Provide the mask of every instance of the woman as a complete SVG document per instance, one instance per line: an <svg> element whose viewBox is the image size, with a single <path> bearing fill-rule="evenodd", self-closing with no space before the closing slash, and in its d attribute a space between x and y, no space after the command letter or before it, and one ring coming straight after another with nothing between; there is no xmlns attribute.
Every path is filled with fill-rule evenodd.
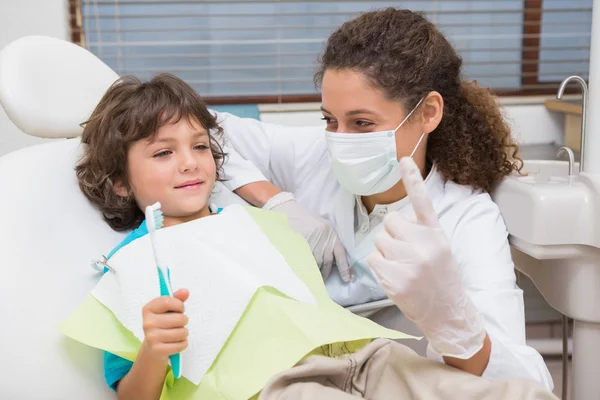
<svg viewBox="0 0 600 400"><path fill-rule="evenodd" d="M322 110L327 129L309 128L301 135L293 135L297 130L224 115L219 118L231 145L244 157L256 164L273 184L284 191L270 199L264 207L276 209L293 202L292 196L308 210L328 220L339 234L356 276L347 284L336 270L325 280L331 297L344 306L389 298L429 339L427 354L457 368L492 379L517 378L532 379L551 390L554 385L540 354L525 344L523 293L517 286L505 226L498 208L488 194L506 176L522 168L517 147L490 91L461 79L462 60L445 37L419 13L393 9L366 13L340 27L329 38L315 78L322 91ZM399 159L412 156L424 179L429 199L421 199L416 218L401 177ZM253 192L252 184L244 189Z"/></svg>

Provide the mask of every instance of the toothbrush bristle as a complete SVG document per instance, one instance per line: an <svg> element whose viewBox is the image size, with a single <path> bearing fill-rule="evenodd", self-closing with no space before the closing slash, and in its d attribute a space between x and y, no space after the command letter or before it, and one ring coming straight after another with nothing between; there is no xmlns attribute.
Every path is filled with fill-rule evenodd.
<svg viewBox="0 0 600 400"><path fill-rule="evenodd" d="M155 221L156 229L158 229L162 228L164 220L163 217L162 210L160 209L156 210L154 210L154 217Z"/></svg>
<svg viewBox="0 0 600 400"><path fill-rule="evenodd" d="M157 202L154 204L146 207L145 213L145 217L147 221L148 227L151 230L156 230L162 228L164 222L163 215L160 202Z"/></svg>

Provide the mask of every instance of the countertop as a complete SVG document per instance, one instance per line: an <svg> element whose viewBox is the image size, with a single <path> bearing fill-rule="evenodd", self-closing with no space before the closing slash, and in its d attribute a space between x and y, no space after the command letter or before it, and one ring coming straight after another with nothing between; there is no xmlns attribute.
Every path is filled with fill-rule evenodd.
<svg viewBox="0 0 600 400"><path fill-rule="evenodd" d="M544 101L545 107L549 110L571 114L578 115L582 115L582 100L567 100L549 99Z"/></svg>

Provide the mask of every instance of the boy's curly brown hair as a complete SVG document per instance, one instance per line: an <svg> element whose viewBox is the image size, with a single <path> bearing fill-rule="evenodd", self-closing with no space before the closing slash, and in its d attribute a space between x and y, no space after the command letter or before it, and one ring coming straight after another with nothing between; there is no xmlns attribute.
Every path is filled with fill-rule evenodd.
<svg viewBox="0 0 600 400"><path fill-rule="evenodd" d="M217 181L222 181L222 169L226 156L218 142L213 135L220 136L223 132L199 95L190 86L180 79L170 74L162 74L145 83L132 76L121 77L109 88L92 114L89 120L83 123L84 128L81 140L84 145L84 151L75 169L80 189L90 202L100 209L104 218L115 231L122 231L137 227L145 218L130 190L130 195L126 198L116 195L114 183L120 180L130 189L127 171L127 154L130 147L134 142L154 136L162 126L171 123L176 123L183 118L192 121L196 121L209 131L210 146L217 168Z"/></svg>
<svg viewBox="0 0 600 400"><path fill-rule="evenodd" d="M383 89L389 99L399 101L409 110L415 107L419 100L432 91L438 91L444 99L443 117L439 125L429 136L427 146L427 158L436 164L438 170L445 179L490 192L506 176L516 171L520 172L524 162L518 156L519 147L511 136L510 128L503 118L500 108L490 90L479 86L476 82L463 81L461 75L462 59L441 32L421 14L407 10L389 9L367 12L344 24L329 37L324 51L320 58L320 65L315 77L315 83L319 86L327 69L341 70L346 69L362 72L378 87Z"/></svg>

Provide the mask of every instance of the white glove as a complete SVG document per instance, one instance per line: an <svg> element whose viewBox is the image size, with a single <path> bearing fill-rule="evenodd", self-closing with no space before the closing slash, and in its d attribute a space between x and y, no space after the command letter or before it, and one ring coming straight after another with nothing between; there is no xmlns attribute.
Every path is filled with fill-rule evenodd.
<svg viewBox="0 0 600 400"><path fill-rule="evenodd" d="M377 250L368 257L367 262L389 297L407 317L420 327L435 351L444 356L468 359L475 355L483 346L486 335L482 317L470 298L463 285L459 268L452 254L449 241L438 220L419 170L412 158L405 157L400 162L402 179L416 215L416 221L410 221L397 213L390 213L384 220L385 229L377 236L375 243Z"/></svg>
<svg viewBox="0 0 600 400"><path fill-rule="evenodd" d="M284 213L288 216L288 220L291 227L305 238L309 244L324 280L328 278L335 263L342 279L346 282L351 281L351 273L345 249L334 229L328 221L321 217L313 214L304 208L301 204L297 203L293 194L286 192L281 192L271 198L262 208Z"/></svg>

